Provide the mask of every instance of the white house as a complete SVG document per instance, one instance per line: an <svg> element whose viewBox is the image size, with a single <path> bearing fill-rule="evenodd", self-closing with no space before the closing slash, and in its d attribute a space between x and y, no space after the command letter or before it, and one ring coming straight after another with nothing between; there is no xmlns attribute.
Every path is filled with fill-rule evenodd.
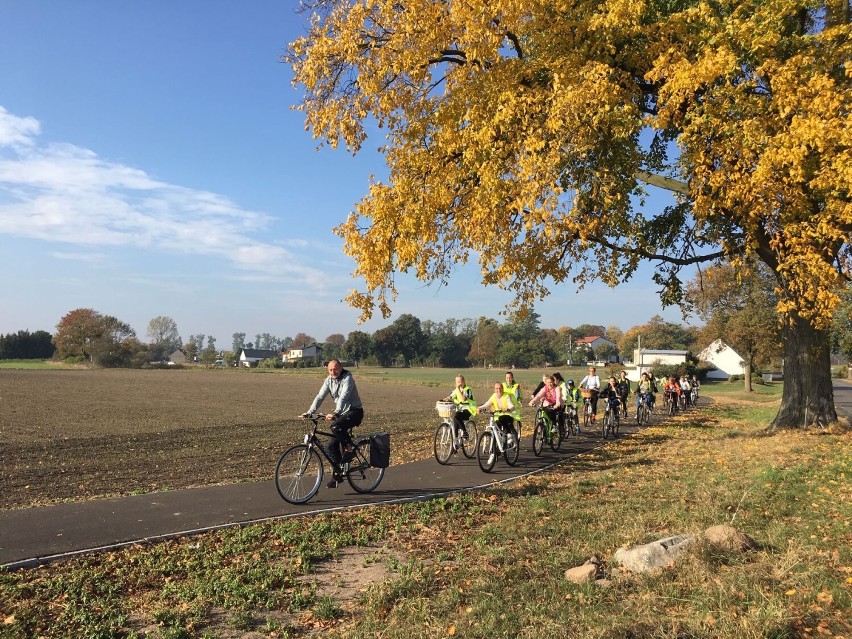
<svg viewBox="0 0 852 639"><path fill-rule="evenodd" d="M634 381L638 380L643 372L660 365L674 365L685 363L687 359L688 350L666 350L644 349L638 349L634 351L634 359L633 363L636 368L628 372L629 378Z"/></svg>
<svg viewBox="0 0 852 639"><path fill-rule="evenodd" d="M707 362L715 366L717 370L708 371L706 375L707 379L726 379L732 375L740 375L745 373L745 362L742 357L720 339L717 339L698 354L699 361Z"/></svg>
<svg viewBox="0 0 852 639"><path fill-rule="evenodd" d="M279 354L275 350L257 349L252 349L242 348L239 358L239 362L240 366L250 367L265 359L274 358L278 358Z"/></svg>
<svg viewBox="0 0 852 639"><path fill-rule="evenodd" d="M284 362L291 362L308 360L312 360L321 357L322 348L316 344L299 348L291 348L288 353L284 354L282 358Z"/></svg>

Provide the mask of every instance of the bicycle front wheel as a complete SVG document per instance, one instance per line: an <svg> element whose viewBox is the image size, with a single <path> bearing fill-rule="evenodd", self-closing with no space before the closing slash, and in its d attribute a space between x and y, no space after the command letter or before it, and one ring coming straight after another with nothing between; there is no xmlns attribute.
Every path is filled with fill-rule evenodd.
<svg viewBox="0 0 852 639"><path fill-rule="evenodd" d="M560 449L563 437L562 429L555 423L550 426L550 433L549 444L554 453Z"/></svg>
<svg viewBox="0 0 852 639"><path fill-rule="evenodd" d="M611 427L609 424L612 419L612 413L612 411L605 412L602 422L601 430L601 434L604 439L607 439L609 431Z"/></svg>
<svg viewBox="0 0 852 639"><path fill-rule="evenodd" d="M584 406L583 417L583 429L588 431L589 424L591 420L591 404L587 404Z"/></svg>
<svg viewBox="0 0 852 639"><path fill-rule="evenodd" d="M540 456L543 448L545 437L544 425L542 421L536 423L533 435L533 451L536 456Z"/></svg>
<svg viewBox="0 0 852 639"><path fill-rule="evenodd" d="M278 461L275 476L275 485L280 496L286 501L292 504L302 504L311 499L318 492L324 473L321 459L316 451L305 444L300 444L292 447L283 453Z"/></svg>
<svg viewBox="0 0 852 639"><path fill-rule="evenodd" d="M506 461L508 465L513 466L517 464L519 457L519 452L520 444L514 429L511 429L506 435L506 448L504 455Z"/></svg>
<svg viewBox="0 0 852 639"><path fill-rule="evenodd" d="M376 489L382 480L386 468L373 467L370 463L370 440L366 439L355 444L354 458L349 462L346 474L347 481L354 490L359 493L369 493Z"/></svg>
<svg viewBox="0 0 852 639"><path fill-rule="evenodd" d="M477 456L478 463L482 471L489 472L493 469L496 463L497 450L493 435L490 430L485 430L478 439Z"/></svg>
<svg viewBox="0 0 852 639"><path fill-rule="evenodd" d="M448 463L454 451L453 436L454 429L452 425L446 422L442 422L438 427L435 433L434 442L434 455L439 464L444 465Z"/></svg>
<svg viewBox="0 0 852 639"><path fill-rule="evenodd" d="M469 420L464 423L467 430L467 437L462 439L462 451L465 457L472 460L476 455L476 448L478 432L475 421Z"/></svg>

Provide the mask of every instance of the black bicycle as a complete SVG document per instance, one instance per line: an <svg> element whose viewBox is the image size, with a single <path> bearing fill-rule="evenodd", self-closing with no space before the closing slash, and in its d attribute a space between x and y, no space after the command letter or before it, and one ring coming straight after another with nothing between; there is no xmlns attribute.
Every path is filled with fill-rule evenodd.
<svg viewBox="0 0 852 639"><path fill-rule="evenodd" d="M381 482L390 458L390 437L387 433L364 435L353 439L353 451L344 454L341 463L335 463L333 454L318 436L332 437L333 433L320 431L317 424L326 417L319 412L302 416L313 423L313 429L305 435L304 443L293 446L285 451L278 460L275 476L275 485L281 497L291 504L302 504L311 499L318 491L324 476L324 468L320 453L340 477L344 477L357 493L369 493L376 489Z"/></svg>

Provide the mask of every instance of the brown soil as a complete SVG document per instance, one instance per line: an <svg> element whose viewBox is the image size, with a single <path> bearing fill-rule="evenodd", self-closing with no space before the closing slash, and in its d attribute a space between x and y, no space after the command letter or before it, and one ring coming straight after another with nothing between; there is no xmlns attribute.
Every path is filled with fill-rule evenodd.
<svg viewBox="0 0 852 639"><path fill-rule="evenodd" d="M321 375L241 370L0 370L0 476L4 488L0 508L14 508L63 501L271 478L279 453L301 439L307 424L295 417L309 407L321 383ZM434 403L438 391L427 387L357 380L367 417L356 433L391 432L393 465L431 456L435 420ZM329 397L322 408L332 410Z"/></svg>

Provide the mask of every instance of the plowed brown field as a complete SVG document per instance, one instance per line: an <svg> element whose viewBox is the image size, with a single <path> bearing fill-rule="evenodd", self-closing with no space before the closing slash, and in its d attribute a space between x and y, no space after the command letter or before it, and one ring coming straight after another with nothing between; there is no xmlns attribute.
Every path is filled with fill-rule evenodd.
<svg viewBox="0 0 852 639"><path fill-rule="evenodd" d="M0 477L3 481L0 508L14 508L54 502L271 478L279 453L301 440L307 424L295 417L308 408L322 382L322 375L228 369L213 370L0 370ZM367 416L355 433L391 432L393 465L432 455L432 436L437 422L433 407L440 390L423 386L360 379L354 371ZM322 409L332 410L331 398L327 398Z"/></svg>

